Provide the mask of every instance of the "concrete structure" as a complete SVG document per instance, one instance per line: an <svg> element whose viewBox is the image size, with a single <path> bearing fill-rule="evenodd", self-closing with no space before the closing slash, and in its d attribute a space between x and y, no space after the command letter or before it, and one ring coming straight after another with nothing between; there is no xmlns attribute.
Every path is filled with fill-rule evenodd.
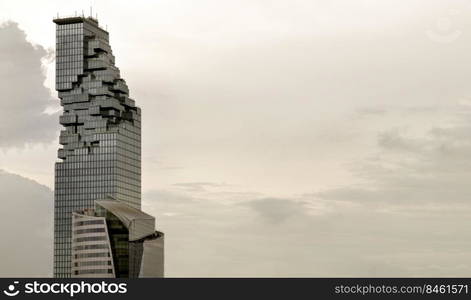
<svg viewBox="0 0 471 300"><path fill-rule="evenodd" d="M85 277L107 277L128 278L151 277L164 277L164 234L155 230L155 218L131 206L119 201L109 199L96 201L94 210L87 209L73 214L72 257L72 277L76 278Z"/></svg>

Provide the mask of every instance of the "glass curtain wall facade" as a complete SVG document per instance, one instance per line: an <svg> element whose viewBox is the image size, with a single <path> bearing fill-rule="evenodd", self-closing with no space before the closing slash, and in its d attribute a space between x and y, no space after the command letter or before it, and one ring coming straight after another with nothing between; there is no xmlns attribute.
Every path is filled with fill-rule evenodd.
<svg viewBox="0 0 471 300"><path fill-rule="evenodd" d="M89 17L54 18L56 25L56 86L63 110L59 122L63 127L59 139L58 161L55 165L54 245L54 277L71 277L71 262L72 212L94 208L94 200L110 196L140 210L141 202L141 112L129 95L129 90L116 65L109 42L109 34L99 26L98 21Z"/></svg>

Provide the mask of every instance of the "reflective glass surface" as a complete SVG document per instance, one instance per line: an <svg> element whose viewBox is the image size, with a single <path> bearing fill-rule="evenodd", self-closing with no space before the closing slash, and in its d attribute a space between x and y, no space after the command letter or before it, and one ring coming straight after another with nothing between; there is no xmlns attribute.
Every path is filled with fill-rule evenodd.
<svg viewBox="0 0 471 300"><path fill-rule="evenodd" d="M140 208L141 202L141 112L129 95L127 86L114 62L115 60L110 47L108 33L99 27L97 21L87 18L56 19L56 87L63 109L63 113L59 120L63 127L59 141L61 146L58 152L59 161L55 165L54 247L54 277L71 277L71 236L72 226L71 222L72 212L94 207L94 200L103 199L108 195L119 201L122 201L136 208Z"/></svg>

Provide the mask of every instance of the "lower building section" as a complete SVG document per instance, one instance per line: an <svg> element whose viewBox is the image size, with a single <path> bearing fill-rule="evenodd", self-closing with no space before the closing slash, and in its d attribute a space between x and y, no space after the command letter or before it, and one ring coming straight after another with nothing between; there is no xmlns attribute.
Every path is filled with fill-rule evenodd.
<svg viewBox="0 0 471 300"><path fill-rule="evenodd" d="M155 218L125 203L111 199L95 201L95 209L84 210L73 213L72 222L72 277L128 278L151 277L164 277L164 233L155 230Z"/></svg>
<svg viewBox="0 0 471 300"><path fill-rule="evenodd" d="M139 275L138 277L155 277L154 274L163 274L157 277L163 277L164 273L164 236L162 232L158 232L156 231L155 235L147 239L143 242L143 251L141 265Z"/></svg>
<svg viewBox="0 0 471 300"><path fill-rule="evenodd" d="M82 277L91 278L95 277L102 278L115 278L111 246L105 218L101 217L96 217L93 210L86 210L72 214L72 261L71 276L78 278Z"/></svg>

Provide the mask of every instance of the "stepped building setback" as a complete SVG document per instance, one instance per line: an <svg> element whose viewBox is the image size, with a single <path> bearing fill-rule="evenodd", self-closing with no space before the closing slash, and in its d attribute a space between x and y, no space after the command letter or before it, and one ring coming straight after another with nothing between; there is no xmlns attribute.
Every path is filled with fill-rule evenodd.
<svg viewBox="0 0 471 300"><path fill-rule="evenodd" d="M59 139L58 161L55 166L54 243L54 277L72 277L72 270L86 270L93 277L122 277L139 275L137 269L122 273L119 265L125 258L117 258L116 253L109 253L111 257L102 257L103 251L91 251L82 257L73 263L85 267L97 263L107 267L78 268L73 264L72 257L75 253L72 247L73 230L81 230L72 222L81 218L93 220L97 218L111 222L109 218L95 216L94 214L105 209L98 201L114 201L136 212L141 210L141 110L129 96L129 90L117 67L109 42L109 33L100 27L97 20L92 17L71 17L54 19L56 26L56 88L64 111L59 121L63 127ZM110 233L111 224L95 223L90 228L90 238L104 238L107 231L109 239L113 237ZM159 251L163 251L163 234L157 233L152 227L152 233L146 236L147 240L160 239ZM133 268L146 268L162 270L159 274L163 275L163 255L162 261L154 260L149 263L160 263L162 266L141 266L137 264L128 264ZM130 257L134 250L130 248L124 255L128 255L128 261L144 256ZM129 247L134 241L129 238L127 242ZM114 267L109 274L109 264ZM89 214L90 210L94 210L93 215ZM143 250L146 243L142 242Z"/></svg>

